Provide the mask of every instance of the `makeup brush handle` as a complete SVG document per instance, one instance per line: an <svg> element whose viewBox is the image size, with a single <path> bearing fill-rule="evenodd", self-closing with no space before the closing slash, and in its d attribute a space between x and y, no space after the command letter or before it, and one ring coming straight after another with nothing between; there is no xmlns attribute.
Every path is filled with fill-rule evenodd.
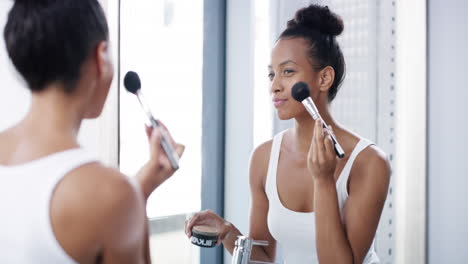
<svg viewBox="0 0 468 264"><path fill-rule="evenodd" d="M341 146L338 142L336 138L325 123L325 122L322 121L322 125L323 127L327 132L330 136L332 140L334 145L334 149L336 154L340 159L345 157L345 153Z"/></svg>
<svg viewBox="0 0 468 264"><path fill-rule="evenodd" d="M179 157L177 153L171 145L169 137L164 129L161 129L161 125L159 124L157 120L152 117L151 116L151 121L152 127L156 129L160 129L162 137L161 141L161 145L167 156L170 162L173 169L175 170L179 169Z"/></svg>

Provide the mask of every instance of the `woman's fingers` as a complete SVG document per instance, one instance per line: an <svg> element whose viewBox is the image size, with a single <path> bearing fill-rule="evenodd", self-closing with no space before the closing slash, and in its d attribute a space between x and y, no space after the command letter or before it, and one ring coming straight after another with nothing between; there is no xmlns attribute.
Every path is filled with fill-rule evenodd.
<svg viewBox="0 0 468 264"><path fill-rule="evenodd" d="M217 214L210 210L206 210L198 213L186 221L185 228L186 235L191 238L192 234L192 230L194 226L200 225L204 225L209 226L216 229L218 236L217 245L221 244L228 235L232 228L231 227L232 225L227 222L222 218L217 215Z"/></svg>
<svg viewBox="0 0 468 264"><path fill-rule="evenodd" d="M323 121L319 119L315 121L314 133L309 151L308 158L308 167L314 177L320 177L325 176L327 177L333 174L336 166L336 154L334 150L334 145L333 140L331 136L333 132L331 128L329 129L323 127Z"/></svg>
<svg viewBox="0 0 468 264"><path fill-rule="evenodd" d="M317 150L317 161L320 163L318 164L323 164L326 160L325 148L324 143L324 133L322 121L319 119L317 119L315 125L316 129L314 134L316 134L316 139L315 143L317 144L316 152Z"/></svg>
<svg viewBox="0 0 468 264"><path fill-rule="evenodd" d="M161 144L163 137L168 140L179 157L181 157L185 150L185 146L181 144L177 144L172 137L164 123L157 119L159 126L157 127L145 126L145 131L148 137L150 144L150 148L152 159L159 163L158 166L159 170L165 175L167 174L168 176L172 175L175 171L173 171L172 165L166 154L163 150Z"/></svg>
<svg viewBox="0 0 468 264"><path fill-rule="evenodd" d="M327 159L328 160L337 158L336 157L336 153L335 155L333 140L332 142L331 136L327 135L325 138L324 142L325 150L325 155Z"/></svg>
<svg viewBox="0 0 468 264"><path fill-rule="evenodd" d="M179 157L183 157L182 156L185 150L185 146L181 144L176 144L176 149L175 147L176 153L177 153Z"/></svg>
<svg viewBox="0 0 468 264"><path fill-rule="evenodd" d="M196 215L193 215L190 219L186 220L185 225L185 232L188 237L191 237L192 235L193 222L198 216L198 214L194 214Z"/></svg>
<svg viewBox="0 0 468 264"><path fill-rule="evenodd" d="M185 231L187 235L187 236L191 237L193 227L197 225L208 225L219 229L219 219L216 218L219 218L216 214L209 210L208 210L197 213L193 216L187 221L186 222L186 227Z"/></svg>
<svg viewBox="0 0 468 264"><path fill-rule="evenodd" d="M315 135L316 133L314 128L314 134L312 138L310 147L309 152L309 165L315 164L317 161L317 148L316 137Z"/></svg>
<svg viewBox="0 0 468 264"><path fill-rule="evenodd" d="M148 140L152 139L151 138L152 133L153 129L151 126L149 126L145 125L145 130Z"/></svg>
<svg viewBox="0 0 468 264"><path fill-rule="evenodd" d="M185 146L181 144L176 143L171 134L164 123L162 121L158 120L157 121L160 126L160 130L161 128L163 130L165 135L170 142L169 142L173 147L180 158L183 154L185 149Z"/></svg>
<svg viewBox="0 0 468 264"><path fill-rule="evenodd" d="M161 144L162 136L160 131L158 131L158 129L149 128L149 130L147 126L147 133L151 133L149 137L149 142L150 146L151 156L157 159L160 156L161 152Z"/></svg>
<svg viewBox="0 0 468 264"><path fill-rule="evenodd" d="M334 148L334 144L332 139L331 136L333 133L333 131L332 126L329 126L329 130L328 133L325 137L324 143L325 149L327 155L326 155L328 159L332 159L336 158L336 154Z"/></svg>
<svg viewBox="0 0 468 264"><path fill-rule="evenodd" d="M157 123L161 126L160 129L163 129L167 136L170 142L169 142L174 148L176 147L176 143L172 136L167 127L161 120L157 120Z"/></svg>

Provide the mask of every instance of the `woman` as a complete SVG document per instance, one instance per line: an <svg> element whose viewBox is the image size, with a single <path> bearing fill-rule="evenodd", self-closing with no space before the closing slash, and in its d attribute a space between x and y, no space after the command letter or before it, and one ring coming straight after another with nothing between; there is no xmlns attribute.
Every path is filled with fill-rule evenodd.
<svg viewBox="0 0 468 264"><path fill-rule="evenodd" d="M343 127L335 121L330 112L330 105L337 93L344 76L345 62L336 38L343 30L343 21L327 7L312 5L297 11L293 19L288 22L286 30L281 34L272 51L269 77L271 82L271 93L279 118L283 120L294 119L296 126L277 135L271 140L257 147L252 154L250 166L251 207L249 236L257 240L267 240L270 246L264 248L254 247L251 259L269 262L276 261L276 249L281 248L283 259L287 264L314 263L341 263L379 263L373 244L375 234L386 197L390 176L390 166L384 153L369 141ZM319 121L314 122L302 104L291 98L291 86L300 81L306 82L310 88L310 94L325 122L331 126L338 140L347 154L345 158L337 160L330 137L322 128ZM220 233L218 243L222 243L227 250L232 253L237 236L241 235L235 226L208 210L194 215L186 224L186 233L190 238L193 225L209 225L217 228Z"/></svg>
<svg viewBox="0 0 468 264"><path fill-rule="evenodd" d="M32 103L29 113L21 122L0 134L0 210L2 214L0 221L0 263L20 264L35 263L150 263L148 243L148 226L145 209L146 199L155 189L174 173L160 146L160 132L147 128L150 145L151 158L137 175L135 183L118 171L104 166L78 145L77 137L82 119L97 118L101 112L113 78L113 71L108 41L108 28L104 13L97 0L16 0L10 12L4 34L9 56L32 92ZM178 153L182 156L183 146L173 143Z"/></svg>

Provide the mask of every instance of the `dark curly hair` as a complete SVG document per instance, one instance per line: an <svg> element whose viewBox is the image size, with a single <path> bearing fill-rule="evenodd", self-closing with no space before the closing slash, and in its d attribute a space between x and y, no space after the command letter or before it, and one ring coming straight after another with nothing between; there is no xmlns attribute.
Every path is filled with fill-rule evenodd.
<svg viewBox="0 0 468 264"><path fill-rule="evenodd" d="M315 4L301 9L296 12L295 17L287 22L287 28L281 34L279 39L304 38L309 44L308 53L314 68L318 71L330 65L335 70L335 78L328 94L328 98L329 102L333 101L345 76L345 62L343 54L339 45L336 39L344 30L344 25L342 19L336 14L330 11L328 7Z"/></svg>
<svg viewBox="0 0 468 264"><path fill-rule="evenodd" d="M108 40L108 27L104 12L97 0L16 0L8 16L8 20L4 30L4 36L9 57L18 71L26 81L30 90L34 92L40 92L53 82L60 82L64 84L66 93L73 92L80 75L82 65L99 42Z"/></svg>

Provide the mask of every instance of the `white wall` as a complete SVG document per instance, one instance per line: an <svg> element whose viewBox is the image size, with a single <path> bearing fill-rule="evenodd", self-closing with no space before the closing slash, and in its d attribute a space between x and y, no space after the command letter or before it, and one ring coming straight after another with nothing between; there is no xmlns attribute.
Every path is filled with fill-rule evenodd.
<svg viewBox="0 0 468 264"><path fill-rule="evenodd" d="M1 35L0 44L0 78L1 82L0 89L0 131L1 131L10 127L23 118L29 108L30 103L29 102L31 96L25 85L25 83L17 73L8 57L3 36L4 26L6 22L8 13L12 5L12 1L8 0L0 0L0 31Z"/></svg>
<svg viewBox="0 0 468 264"><path fill-rule="evenodd" d="M8 57L5 46L3 32L8 13L12 5L13 1L9 0L0 0L0 26L1 30L0 53L0 80L2 80L0 87L0 131L9 128L22 119L28 111L30 104L31 94L26 87L25 83L16 71ZM93 152L105 163L112 166L117 166L118 154L118 141L117 136L118 132L117 111L117 83L118 79L116 75L104 110L100 118L95 120L87 120L83 122L79 137L80 143L86 148ZM117 1L101 1L108 16L112 46L112 51L115 65L117 70L117 21Z"/></svg>
<svg viewBox="0 0 468 264"><path fill-rule="evenodd" d="M429 79L429 104L428 175L428 263L432 264L445 263L467 263L468 257L468 159L467 153L468 145L466 138L468 134L468 106L467 102L468 94L467 76L468 70L466 64L468 60L468 33L467 29L468 21L468 2L463 0L434 0L429 2Z"/></svg>

